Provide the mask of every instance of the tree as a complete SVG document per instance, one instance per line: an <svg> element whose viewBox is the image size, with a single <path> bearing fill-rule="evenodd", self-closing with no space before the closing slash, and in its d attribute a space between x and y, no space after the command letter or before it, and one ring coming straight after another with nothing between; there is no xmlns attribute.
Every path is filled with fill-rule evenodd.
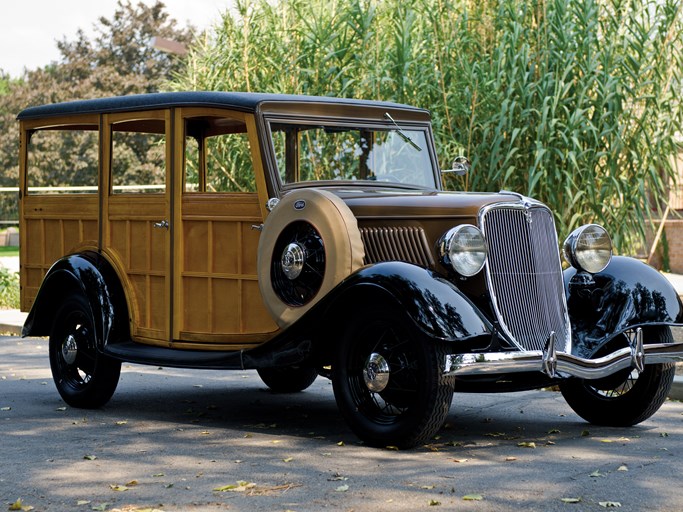
<svg viewBox="0 0 683 512"><path fill-rule="evenodd" d="M60 60L42 68L26 72L20 79L11 80L5 75L0 75L0 186L17 186L19 142L16 115L28 106L80 99L140 93L157 92L184 65L179 57L154 49L150 44L153 37L163 37L187 45L193 38L192 27L179 28L175 20L170 19L161 0L150 6L141 3L133 4L128 0L119 0L112 18L101 17L95 25L95 35L91 40L81 29L73 41L64 38L57 43L60 53ZM51 159L52 183L70 184L73 180L72 171L83 164L79 159L78 145L83 142L78 136L73 138L73 152L61 144L53 137L45 136L41 141L41 146L35 153L40 161L40 154L61 154L62 158ZM8 198L3 195L0 199L0 215L3 219L17 218L16 198Z"/></svg>

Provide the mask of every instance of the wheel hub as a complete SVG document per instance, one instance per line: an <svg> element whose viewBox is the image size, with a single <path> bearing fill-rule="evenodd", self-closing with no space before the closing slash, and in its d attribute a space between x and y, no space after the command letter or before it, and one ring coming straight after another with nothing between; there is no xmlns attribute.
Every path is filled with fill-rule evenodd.
<svg viewBox="0 0 683 512"><path fill-rule="evenodd" d="M64 341L62 345L62 356L65 362L69 365L75 364L76 359L78 350L77 343L75 337L71 334L69 334Z"/></svg>
<svg viewBox="0 0 683 512"><path fill-rule="evenodd" d="M298 243L291 243L285 247L281 257L281 263L282 271L289 280L293 280L300 276L303 269L305 258L305 251Z"/></svg>
<svg viewBox="0 0 683 512"><path fill-rule="evenodd" d="M382 355L377 353L371 353L367 360L363 372L364 381L368 389L373 392L381 392L387 387L390 376L390 368L388 363Z"/></svg>

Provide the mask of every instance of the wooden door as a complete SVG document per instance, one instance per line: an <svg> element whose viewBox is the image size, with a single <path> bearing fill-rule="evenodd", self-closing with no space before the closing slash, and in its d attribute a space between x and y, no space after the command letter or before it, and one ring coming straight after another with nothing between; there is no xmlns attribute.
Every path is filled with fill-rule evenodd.
<svg viewBox="0 0 683 512"><path fill-rule="evenodd" d="M172 147L171 112L162 110L150 112L104 115L103 167L104 183L109 184L102 196L103 224L102 245L109 258L118 268L119 274L123 277L131 318L131 333L135 341L158 345L169 345L172 303L170 270L172 255L170 249L173 231L171 206L172 188L171 169Z"/></svg>
<svg viewBox="0 0 683 512"><path fill-rule="evenodd" d="M263 221L267 196L253 117L240 112L206 108L176 109L175 201L174 270L174 346L185 348L240 349L253 347L272 337L278 328L265 308L259 291L256 263L260 231L256 229Z"/></svg>

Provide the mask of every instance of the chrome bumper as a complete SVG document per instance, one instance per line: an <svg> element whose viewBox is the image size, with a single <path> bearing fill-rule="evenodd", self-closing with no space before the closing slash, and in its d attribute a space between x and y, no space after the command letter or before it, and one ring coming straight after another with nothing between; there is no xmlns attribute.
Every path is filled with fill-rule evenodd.
<svg viewBox="0 0 683 512"><path fill-rule="evenodd" d="M595 379L608 376L622 369L633 368L641 372L646 364L683 362L683 342L663 344L643 344L642 331L639 327L632 338L629 347L620 349L606 356L595 359L586 359L566 353L555 351L555 334L551 334L544 351L534 351L468 354L451 354L446 356L445 375L466 376L540 371L552 378L572 376L588 379Z"/></svg>

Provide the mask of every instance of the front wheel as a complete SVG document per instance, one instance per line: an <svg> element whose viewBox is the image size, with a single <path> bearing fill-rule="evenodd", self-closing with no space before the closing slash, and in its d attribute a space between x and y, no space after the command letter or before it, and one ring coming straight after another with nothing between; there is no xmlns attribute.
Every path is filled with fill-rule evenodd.
<svg viewBox="0 0 683 512"><path fill-rule="evenodd" d="M675 364L654 364L645 366L643 373L633 369L625 369L605 378L592 380L575 378L566 379L560 383L560 389L563 396L572 409L585 420L596 425L623 427L635 425L649 418L660 408L669 393L675 374ZM644 330L645 341L652 343L666 343L672 340L670 328ZM627 333L615 340L617 345L612 344L610 350L627 345L628 336L633 333Z"/></svg>
<svg viewBox="0 0 683 512"><path fill-rule="evenodd" d="M346 330L335 358L332 370L332 381L335 398L342 415L356 435L370 446L393 446L408 448L425 442L441 428L448 414L453 394L454 380L443 375L446 347L427 339L404 315L378 308L358 315Z"/></svg>
<svg viewBox="0 0 683 512"><path fill-rule="evenodd" d="M92 320L91 310L87 301L81 296L70 296L63 304L57 313L49 342L49 355L53 378L59 393L65 402L71 406L81 408L97 408L109 401L117 386L120 374L121 362L100 354L96 347L96 336Z"/></svg>

